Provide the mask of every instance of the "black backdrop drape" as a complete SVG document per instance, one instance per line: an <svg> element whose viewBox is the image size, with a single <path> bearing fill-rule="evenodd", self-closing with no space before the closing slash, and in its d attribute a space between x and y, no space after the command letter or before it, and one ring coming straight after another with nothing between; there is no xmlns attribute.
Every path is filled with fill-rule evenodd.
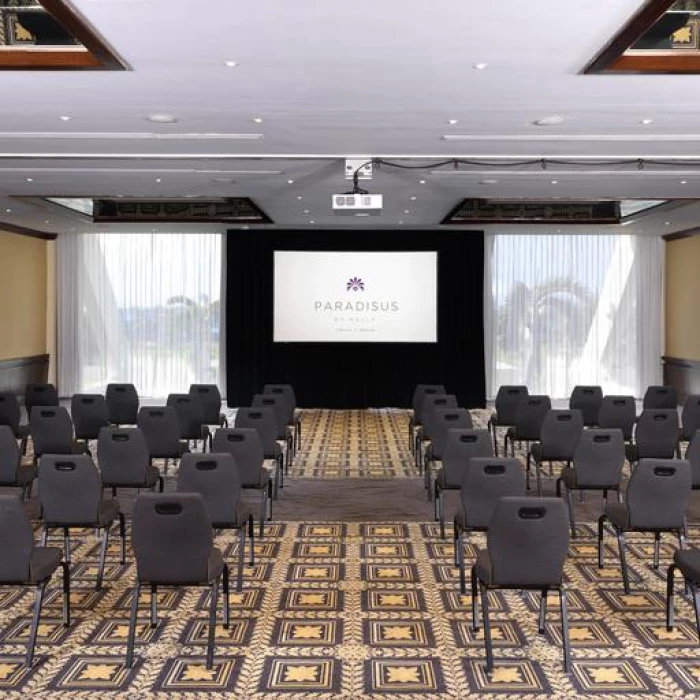
<svg viewBox="0 0 700 700"><path fill-rule="evenodd" d="M230 230L227 235L226 353L228 405L233 406L249 405L253 394L260 391L265 383L289 383L294 386L298 405L305 407L350 408L408 406L416 383L444 383L450 393L456 393L461 406L474 407L485 406L484 332L483 327L483 278L484 248L483 231L364 231L355 229L326 231ZM438 342L434 344L374 343L273 343L273 254L274 250L401 251L438 251Z"/></svg>

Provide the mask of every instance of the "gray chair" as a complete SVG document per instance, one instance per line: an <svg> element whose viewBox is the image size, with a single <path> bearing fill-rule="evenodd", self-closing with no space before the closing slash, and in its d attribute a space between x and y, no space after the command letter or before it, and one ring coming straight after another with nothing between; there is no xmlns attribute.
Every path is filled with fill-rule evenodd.
<svg viewBox="0 0 700 700"><path fill-rule="evenodd" d="M679 442L690 442L695 433L700 427L700 394L688 395L684 404L681 415L681 428L679 434ZM680 446L679 444L678 456L680 457Z"/></svg>
<svg viewBox="0 0 700 700"><path fill-rule="evenodd" d="M70 627L70 571L68 562L61 562L62 553L59 547L35 547L32 528L22 505L17 497L8 495L0 495L0 586L34 586L36 589L32 620L27 644L26 665L29 669L32 665L37 633L46 587L54 572L60 567L63 574L63 627Z"/></svg>
<svg viewBox="0 0 700 700"><path fill-rule="evenodd" d="M603 392L601 387L596 385L577 385L573 389L569 399L569 407L571 410L580 409L585 427L592 427L597 425L599 411L603 401Z"/></svg>
<svg viewBox="0 0 700 700"><path fill-rule="evenodd" d="M164 459L164 471L166 475L169 461L170 460L178 461L184 453L190 452L187 443L180 438L180 424L176 410L171 406L162 406L158 407L143 407L138 411L137 426L143 431L148 447L151 460Z"/></svg>
<svg viewBox="0 0 700 700"><path fill-rule="evenodd" d="M696 490L700 489L700 429L698 429L691 439L686 450L685 459L689 462L691 470L691 485L693 490Z"/></svg>
<svg viewBox="0 0 700 700"><path fill-rule="evenodd" d="M158 469L150 463L150 455L144 434L139 428L119 427L104 427L100 432L98 440L97 455L103 487L111 488L112 496L116 497L119 488L154 489L157 485L161 493L164 489L164 480Z"/></svg>
<svg viewBox="0 0 700 700"><path fill-rule="evenodd" d="M411 403L412 413L409 417L408 433L409 441L409 447L411 451L415 451L415 443L418 433L422 426L422 417L421 413L424 398L429 395L439 395L447 393L444 385L438 384L418 384L414 390Z"/></svg>
<svg viewBox="0 0 700 700"><path fill-rule="evenodd" d="M261 498L259 521L259 534L262 539L264 535L264 522L272 518L273 479L268 470L264 466L264 454L262 444L257 430L250 428L228 428L217 430L214 436L212 449L214 453L229 453L234 459L239 470L242 489L259 490Z"/></svg>
<svg viewBox="0 0 700 700"><path fill-rule="evenodd" d="M85 443L79 443L74 440L73 424L67 409L61 406L35 406L30 415L30 430L33 444L35 465L43 454L83 454L86 450Z"/></svg>
<svg viewBox="0 0 700 700"><path fill-rule="evenodd" d="M525 442L529 451L529 443L539 440L543 422L547 414L551 409L551 400L549 396L543 395L529 395L521 399L516 410L514 425L507 429L504 440L504 455L507 456L507 447L509 440L511 444L511 456L515 457L515 442Z"/></svg>
<svg viewBox="0 0 700 700"><path fill-rule="evenodd" d="M436 411L446 409L454 409L458 408L457 399L454 394L429 394L424 396L420 412L422 424L417 436L415 454L416 465L420 472L423 473L424 461L424 451L428 444L433 438L436 426Z"/></svg>
<svg viewBox="0 0 700 700"><path fill-rule="evenodd" d="M440 521L440 535L443 540L445 536L444 495L444 490L456 490L460 489L472 458L493 456L490 436L487 430L461 429L452 429L448 430L441 468L436 472L434 485L435 495L435 519Z"/></svg>
<svg viewBox="0 0 700 700"><path fill-rule="evenodd" d="M171 494L142 494L136 497L132 519L132 543L137 567L136 582L132 595L130 621L126 657L126 667L133 667L135 634L141 588L148 585L151 595L151 627L157 627L157 588L164 586L174 587L199 585L210 586L211 592L206 667L211 670L213 664L216 618L219 584L223 583L224 610L223 623L226 629L229 625L229 572L220 550L213 546L212 524L203 498L199 493L175 493Z"/></svg>
<svg viewBox="0 0 700 700"><path fill-rule="evenodd" d="M459 567L461 593L466 594L464 551L464 537L467 532L487 532L494 510L502 497L524 497L526 493L524 476L519 460L514 458L474 457L469 460L469 465L465 472L460 488L461 509L455 514L453 535L454 539L455 565Z"/></svg>
<svg viewBox="0 0 700 700"><path fill-rule="evenodd" d="M598 416L597 424L599 428L606 429L620 429L626 442L631 441L636 419L636 411L635 400L633 396L609 395L604 396Z"/></svg>
<svg viewBox="0 0 700 700"><path fill-rule="evenodd" d="M97 528L102 530L102 539L96 589L101 590L108 542L109 531L114 522L118 520L121 543L121 563L125 564L126 552L126 535L124 515L121 511L118 499L102 499L102 485L98 471L91 459L85 455L68 456L60 455L44 455L40 461L38 479L40 500L43 522L42 546L46 544L50 529L62 529L64 537L64 556L66 562L71 563L70 530L76 528Z"/></svg>
<svg viewBox="0 0 700 700"><path fill-rule="evenodd" d="M205 418L202 402L193 395L189 394L169 394L165 405L174 407L180 426L180 439L185 440L189 444L191 440L195 445L201 440L203 444L202 451L206 451L207 444L211 445L211 432Z"/></svg>
<svg viewBox="0 0 700 700"><path fill-rule="evenodd" d="M89 444L90 440L97 440L101 429L109 425L108 407L105 398L98 394L75 394L71 400L71 415L74 425L75 439L85 443L87 453L90 454Z"/></svg>
<svg viewBox="0 0 700 700"><path fill-rule="evenodd" d="M26 453L27 440L29 436L30 432L28 424L21 424L21 409L16 395L12 392L0 392L0 425L6 425L11 428L15 439L20 440L22 448L22 454Z"/></svg>
<svg viewBox="0 0 700 700"><path fill-rule="evenodd" d="M626 445L626 456L630 463L635 463L641 459L647 458L662 459L671 459L676 454L679 430L679 421L677 409L644 409L637 422L634 437L634 443Z"/></svg>
<svg viewBox="0 0 700 700"><path fill-rule="evenodd" d="M56 387L50 383L27 383L25 390L25 404L27 415L31 417L32 409L37 406L50 407L54 407L59 405L59 399Z"/></svg>
<svg viewBox="0 0 700 700"><path fill-rule="evenodd" d="M537 590L541 591L539 618L539 633L544 634L548 590L555 590L559 593L562 627L564 670L568 673L570 666L569 626L563 570L569 544L566 509L561 499L547 498L504 497L498 503L488 526L487 537L487 548L478 552L471 574L473 629L477 632L479 624L476 602L480 590L484 628L484 638L486 650L486 670L490 673L494 666L489 615L488 594L490 590L499 589Z"/></svg>
<svg viewBox="0 0 700 700"><path fill-rule="evenodd" d="M620 486L625 458L625 445L621 429L588 429L583 431L573 456L573 466L564 467L556 483L556 495L561 498L563 485L565 486L569 512L571 534L572 538L576 538L576 529L574 502L572 492L589 490L602 491L604 502L608 503L608 491L615 491L620 502Z"/></svg>
<svg viewBox="0 0 700 700"><path fill-rule="evenodd" d="M265 384L262 394L276 394L281 390L291 408L291 418L293 429L295 443L294 447L295 451L301 447L302 431L301 413L297 406L297 402L294 387L290 384Z"/></svg>
<svg viewBox="0 0 700 700"><path fill-rule="evenodd" d="M274 414L277 427L277 433L276 437L277 441L285 446L285 471L287 474L291 463L294 446L293 441L293 432L289 429L288 422L288 404L287 399L284 395L268 394L255 394L252 399L251 405L253 408L262 407L270 408Z"/></svg>
<svg viewBox="0 0 700 700"><path fill-rule="evenodd" d="M697 589L700 584L700 549L688 549L686 550L675 550L673 562L669 567L667 573L666 622L668 631L674 629L674 577L676 570L680 571L692 597L695 616L697 634L700 642L700 596Z"/></svg>
<svg viewBox="0 0 700 700"><path fill-rule="evenodd" d="M464 408L449 408L447 409L437 409L433 411L432 439L424 454L424 474L429 500L432 496L432 464L443 459L449 431L453 429L463 430L472 429L473 424L470 412Z"/></svg>
<svg viewBox="0 0 700 700"><path fill-rule="evenodd" d="M217 425L221 427L227 426L228 422L226 416L221 411L222 401L220 392L217 385L213 384L192 384L189 388L189 394L195 397L200 401L203 411L204 421L206 425Z"/></svg>
<svg viewBox="0 0 700 700"><path fill-rule="evenodd" d="M108 406L108 414L110 423L117 425L136 425L138 416L139 406L139 398L137 390L133 384L125 383L111 383L107 385L105 396Z"/></svg>
<svg viewBox="0 0 700 700"><path fill-rule="evenodd" d="M499 387L495 401L495 411L491 414L487 426L493 437L494 455L498 457L497 430L498 427L504 427L509 428L515 425L516 412L521 399L528 396L529 392L527 386L511 385L504 385ZM504 455L507 454L507 448L504 436Z"/></svg>
<svg viewBox="0 0 700 700"><path fill-rule="evenodd" d="M283 477L284 469L284 453L277 441L277 425L273 409L265 407L243 407L238 409L235 420L235 428L252 428L258 431L263 450L264 459L275 461L275 497L277 497L277 488L283 488L284 484Z"/></svg>
<svg viewBox="0 0 700 700"><path fill-rule="evenodd" d="M530 475L531 461L535 464L538 497L542 495L541 468L543 462L549 462L550 477L552 473L552 461L565 462L566 466L570 466L584 426L582 414L577 408L570 410L550 410L546 414L541 427L539 441L532 444L528 452L526 462L526 477L527 489L530 490Z"/></svg>
<svg viewBox="0 0 700 700"><path fill-rule="evenodd" d="M240 471L230 453L212 453L206 454L183 454L178 474L177 491L183 493L199 493L204 499L213 529L228 529L237 530L239 535L239 544L237 578L237 590L241 592L243 584L243 566L245 558L246 538L246 525L250 539L250 566L254 565L254 536L252 515L243 516L241 512L241 502L242 489Z"/></svg>
<svg viewBox="0 0 700 700"><path fill-rule="evenodd" d="M19 487L21 491L21 500L24 501L31 492L33 482L37 474L36 464L22 464L22 455L12 430L8 425L0 425L0 487Z"/></svg>
<svg viewBox="0 0 700 700"><path fill-rule="evenodd" d="M677 534L681 549L684 545L685 511L691 494L691 483L690 466L686 460L641 459L632 474L627 487L625 503L606 504L598 522L598 568L604 567L603 533L606 520L613 526L617 540L625 593L630 594L630 585L626 557L625 532L650 532L654 534L654 546L653 569L659 569L660 534L665 532Z"/></svg>
<svg viewBox="0 0 700 700"><path fill-rule="evenodd" d="M647 389L643 398L643 409L677 409L678 403L678 396L675 388L668 386L649 386Z"/></svg>

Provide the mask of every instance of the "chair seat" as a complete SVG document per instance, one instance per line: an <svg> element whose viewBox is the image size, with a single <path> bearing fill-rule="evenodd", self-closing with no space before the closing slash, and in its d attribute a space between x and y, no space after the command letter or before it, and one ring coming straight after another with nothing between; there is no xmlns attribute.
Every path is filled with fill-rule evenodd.
<svg viewBox="0 0 700 700"><path fill-rule="evenodd" d="M38 583L45 580L50 577L60 564L63 552L60 548L52 547L34 547L31 553L29 569L29 583Z"/></svg>
<svg viewBox="0 0 700 700"><path fill-rule="evenodd" d="M98 507L97 527L105 527L115 520L118 516L120 509L120 505L118 499L104 499L99 502Z"/></svg>
<svg viewBox="0 0 700 700"><path fill-rule="evenodd" d="M542 447L541 443L536 442L531 445L530 452L534 460L538 463L544 461L562 461L567 462L573 459L572 455L568 455L551 453L547 453Z"/></svg>
<svg viewBox="0 0 700 700"><path fill-rule="evenodd" d="M687 579L694 582L700 582L700 550L693 549L691 550L676 550L674 557L674 563L685 577Z"/></svg>
<svg viewBox="0 0 700 700"><path fill-rule="evenodd" d="M612 524L621 529L629 529L630 525L629 516L629 511L626 504L613 503L604 505L604 515L609 519Z"/></svg>
<svg viewBox="0 0 700 700"><path fill-rule="evenodd" d="M187 442L188 441L180 440L173 448L172 450L168 450L166 454L152 454L151 457L157 459L169 459L180 458L184 454L190 452L189 446Z"/></svg>
<svg viewBox="0 0 700 700"><path fill-rule="evenodd" d="M584 482L580 482L575 467L566 466L562 468L561 475L563 481L568 489L580 489L584 490L588 489L595 490L612 490L619 487L619 483L613 483L600 481Z"/></svg>

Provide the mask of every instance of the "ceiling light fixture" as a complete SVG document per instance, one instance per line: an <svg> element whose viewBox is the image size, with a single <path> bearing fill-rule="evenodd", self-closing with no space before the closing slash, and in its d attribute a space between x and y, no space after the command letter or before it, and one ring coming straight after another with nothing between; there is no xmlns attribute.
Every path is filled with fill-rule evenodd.
<svg viewBox="0 0 700 700"><path fill-rule="evenodd" d="M303 214L310 214L310 210L306 209L304 209L303 212Z"/></svg>
<svg viewBox="0 0 700 700"><path fill-rule="evenodd" d="M260 117L256 117L252 119L253 122L257 124L261 124L263 121L264 120Z"/></svg>
<svg viewBox="0 0 700 700"><path fill-rule="evenodd" d="M33 182L33 178L29 177L26 177L25 180L27 182Z"/></svg>
<svg viewBox="0 0 700 700"><path fill-rule="evenodd" d="M290 184L294 184L294 180L292 179L288 179L287 182L287 184L292 185Z"/></svg>
<svg viewBox="0 0 700 700"><path fill-rule="evenodd" d="M175 123L179 120L173 115L165 113L155 113L147 116L147 120L153 123L166 124Z"/></svg>
<svg viewBox="0 0 700 700"><path fill-rule="evenodd" d="M557 114L543 117L534 121L533 124L537 126L555 126L560 124L564 122L565 118L561 115L555 115Z"/></svg>
<svg viewBox="0 0 700 700"><path fill-rule="evenodd" d="M236 61L232 60L226 60L223 64L227 67L233 68L231 67L237 67L238 63Z"/></svg>
<svg viewBox="0 0 700 700"><path fill-rule="evenodd" d="M419 184L423 185L426 184L426 180L419 180Z"/></svg>
<svg viewBox="0 0 700 700"><path fill-rule="evenodd" d="M73 118L72 117L67 115L63 115L58 118L62 121L69 121Z"/></svg>
<svg viewBox="0 0 700 700"><path fill-rule="evenodd" d="M551 184L555 185L558 184L558 180L550 180Z"/></svg>
<svg viewBox="0 0 700 700"><path fill-rule="evenodd" d="M456 119L450 119L446 122L450 125L456 125L458 122L458 120Z"/></svg>
<svg viewBox="0 0 700 700"><path fill-rule="evenodd" d="M646 119L642 119L640 123L643 125L647 125L652 124L654 120L649 118L644 118Z"/></svg>
<svg viewBox="0 0 700 700"><path fill-rule="evenodd" d="M6 213L11 213L12 210L10 208L6 208Z"/></svg>
<svg viewBox="0 0 700 700"><path fill-rule="evenodd" d="M161 183L162 181L162 179L160 178L156 178L156 183Z"/></svg>
<svg viewBox="0 0 700 700"><path fill-rule="evenodd" d="M404 214L410 214L410 210L406 209L405 211L404 209Z"/></svg>
<svg viewBox="0 0 700 700"><path fill-rule="evenodd" d="M687 184L687 180L682 180L681 179L680 184L683 185Z"/></svg>
<svg viewBox="0 0 700 700"><path fill-rule="evenodd" d="M411 196L410 199L412 201L416 201L417 197L415 196Z"/></svg>
<svg viewBox="0 0 700 700"><path fill-rule="evenodd" d="M482 180L478 180L479 184L486 185L497 184L499 180L493 179L484 179Z"/></svg>
<svg viewBox="0 0 700 700"><path fill-rule="evenodd" d="M301 196L297 196L297 200L300 201L304 200L303 199L303 197Z"/></svg>
<svg viewBox="0 0 700 700"><path fill-rule="evenodd" d="M314 224L315 222L314 220L310 220L309 223L310 224Z"/></svg>
<svg viewBox="0 0 700 700"><path fill-rule="evenodd" d="M481 62L479 63L473 64L472 68L475 70L479 70L480 71L485 69L489 66L487 65L489 64Z"/></svg>

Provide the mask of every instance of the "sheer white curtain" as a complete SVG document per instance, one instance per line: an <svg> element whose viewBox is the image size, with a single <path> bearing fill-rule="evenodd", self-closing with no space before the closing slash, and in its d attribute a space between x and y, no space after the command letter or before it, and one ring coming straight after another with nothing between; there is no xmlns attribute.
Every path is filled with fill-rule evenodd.
<svg viewBox="0 0 700 700"><path fill-rule="evenodd" d="M132 382L143 397L163 397L172 392L187 391L190 383L221 383L222 291L222 234L99 233L61 235L58 240L58 379L61 395L68 396L78 392L103 392L108 382Z"/></svg>
<svg viewBox="0 0 700 700"><path fill-rule="evenodd" d="M660 383L662 330L662 242L660 238L622 235L497 235L487 236L485 262L485 347L488 397L493 398L501 384L526 384L531 393L547 394L555 398L567 398L575 384L600 384L605 393L641 396L649 384Z"/></svg>

